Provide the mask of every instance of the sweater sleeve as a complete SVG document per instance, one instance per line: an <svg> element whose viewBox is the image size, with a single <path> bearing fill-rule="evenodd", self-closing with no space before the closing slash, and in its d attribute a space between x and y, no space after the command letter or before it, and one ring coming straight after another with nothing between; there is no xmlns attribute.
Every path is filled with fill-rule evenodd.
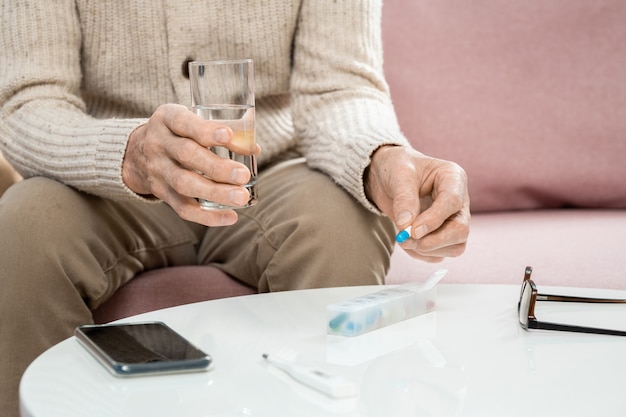
<svg viewBox="0 0 626 417"><path fill-rule="evenodd" d="M301 152L305 155L310 166L325 172L370 210L378 212L364 194L363 175L375 150L384 144L409 145L400 131L383 73L381 27L382 4L379 0L357 1L303 0L294 49L294 71L292 77L292 108L295 130L301 142Z"/></svg>
<svg viewBox="0 0 626 417"><path fill-rule="evenodd" d="M53 178L85 192L111 199L140 199L122 181L121 169L128 137L131 131L147 120L143 119L98 119L87 114L85 104L81 97L81 68L80 64L81 30L74 3L70 0L60 0L53 3L34 1L3 2L1 8L0 41L0 123L0 144L6 157L23 177L42 176Z"/></svg>

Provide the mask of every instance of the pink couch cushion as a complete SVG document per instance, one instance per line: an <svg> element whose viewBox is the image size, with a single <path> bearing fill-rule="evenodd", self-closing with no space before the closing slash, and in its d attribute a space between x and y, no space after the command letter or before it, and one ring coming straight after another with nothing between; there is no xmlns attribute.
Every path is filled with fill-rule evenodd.
<svg viewBox="0 0 626 417"><path fill-rule="evenodd" d="M182 266L164 268L141 273L127 284L118 290L112 298L93 312L95 323L103 323L141 313L183 304L256 293L256 289L233 279L217 268L210 266Z"/></svg>
<svg viewBox="0 0 626 417"><path fill-rule="evenodd" d="M472 229L465 254L457 258L449 258L438 264L429 264L412 259L402 249L397 248L392 257L391 269L387 278L388 284L399 283L413 280L422 281L438 268L446 268L450 271L441 283L521 284L525 266L529 265L534 267L533 277L538 286L556 286L617 289L626 290L626 277L624 273L623 254L626 244L626 210L605 210L572 209L568 210L546 210L475 214L472 219Z"/></svg>
<svg viewBox="0 0 626 417"><path fill-rule="evenodd" d="M401 126L416 148L431 155L456 161L468 171L473 211L567 206L600 207L626 207L626 27L626 2L619 0L565 0L535 1L483 0L468 2L460 0L425 0L405 1L386 1L383 12L383 37L385 49L385 68Z"/></svg>

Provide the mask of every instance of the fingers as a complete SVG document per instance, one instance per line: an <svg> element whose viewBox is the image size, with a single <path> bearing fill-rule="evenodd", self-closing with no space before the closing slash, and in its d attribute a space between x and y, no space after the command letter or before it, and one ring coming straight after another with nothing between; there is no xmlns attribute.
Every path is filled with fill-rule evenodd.
<svg viewBox="0 0 626 417"><path fill-rule="evenodd" d="M235 184L242 185L247 183L250 179L250 171L243 165L225 158L221 158L209 149L200 145L194 140L186 138L177 138L164 144L166 153L181 166L189 170L202 173L207 178L213 181L213 183Z"/></svg>
<svg viewBox="0 0 626 417"><path fill-rule="evenodd" d="M424 157L420 155L421 169L415 169L421 174L407 181L407 185L419 182L419 186L399 186L396 190L393 203L393 211L396 215L396 225L400 231L411 225L410 238L402 243L401 247L412 256L430 262L438 262L447 257L459 256L464 252L469 232L470 220L469 199L466 174L459 166L451 162L431 158L424 163ZM414 191L419 188L419 193ZM418 201L418 195L422 196Z"/></svg>
<svg viewBox="0 0 626 417"><path fill-rule="evenodd" d="M411 238L400 245L412 256L429 261L437 261L445 257L456 257L464 253L470 229L470 220L469 201L465 193L458 193L446 188L446 190L438 192L431 205L427 208L413 221L411 229Z"/></svg>
<svg viewBox="0 0 626 417"><path fill-rule="evenodd" d="M193 139L196 142L206 148L213 146L224 146L228 144L232 137L232 130L226 126L213 121L202 119L182 105L167 104L159 107L155 112L153 117L162 120L162 122L171 132L180 137Z"/></svg>
<svg viewBox="0 0 626 417"><path fill-rule="evenodd" d="M428 262L438 262L442 260L446 257L457 257L464 253L469 233L469 225L470 221L469 210L462 210L445 220L442 225L437 228L433 231L421 237L409 239L400 245L402 248L413 257L424 260ZM422 232L416 231L417 236Z"/></svg>
<svg viewBox="0 0 626 417"><path fill-rule="evenodd" d="M243 206L250 198L249 192L244 187L224 184L215 184L201 174L179 167L172 167L165 175L158 191L158 196L175 210L182 219L210 226L224 226L234 224L237 220L237 213L232 210L205 210L201 208L198 199L204 199L232 206Z"/></svg>
<svg viewBox="0 0 626 417"><path fill-rule="evenodd" d="M175 167L165 172L163 177L168 193L170 189L177 194L193 198L198 198L218 202L225 205L236 206L241 206L248 202L250 195L246 188L239 185L219 183L197 172L178 167ZM249 175L249 171L246 170Z"/></svg>
<svg viewBox="0 0 626 417"><path fill-rule="evenodd" d="M165 151L182 166L191 170L200 172L215 183L234 184L243 185L250 181L250 171L243 165L225 158L221 158L208 148L219 146L226 147L235 152L239 149L233 142L233 133L231 129L213 121L203 119L188 110L183 106L173 105L163 105L155 113L158 117L162 117L163 122L169 131L173 133L175 139L164 142ZM260 147L256 144L253 150L246 150L246 153L260 153Z"/></svg>
<svg viewBox="0 0 626 417"><path fill-rule="evenodd" d="M208 211L201 208L197 199L204 199L231 206L242 206L250 199L249 192L242 186L250 180L250 172L243 164L220 157L212 152L207 146L218 146L229 141L233 132L219 124L201 119L183 106L175 105L162 105L153 115L148 122L134 131L129 138L123 168L123 177L126 184L135 192L146 195L151 194L167 203L184 219L211 226L234 224L238 216L233 210Z"/></svg>
<svg viewBox="0 0 626 417"><path fill-rule="evenodd" d="M167 183L179 194L194 197L203 198L231 205L240 205L245 203L250 195L240 186L249 182L251 173L244 165L219 156L212 152L209 147L228 145L232 137L232 131L226 126L201 118L189 111L184 106L170 105L163 105L155 113L158 117L162 117L163 123L172 134L173 138L163 141L164 152L180 166L187 170L173 170L169 172Z"/></svg>
<svg viewBox="0 0 626 417"><path fill-rule="evenodd" d="M236 223L238 218L237 213L233 210L204 210L199 207L198 201L194 198L186 197L176 192L172 189L167 189L166 196L162 199L173 208L180 217L185 220L208 226L227 226Z"/></svg>

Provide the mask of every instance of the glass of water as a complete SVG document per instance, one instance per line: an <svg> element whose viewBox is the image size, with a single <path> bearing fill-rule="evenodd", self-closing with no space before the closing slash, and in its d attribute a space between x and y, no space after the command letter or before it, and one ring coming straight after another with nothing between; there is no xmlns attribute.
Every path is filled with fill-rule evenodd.
<svg viewBox="0 0 626 417"><path fill-rule="evenodd" d="M237 60L195 61L189 63L189 72L192 106L194 112L204 119L213 120L230 127L233 132L233 138L231 142L231 149L219 146L211 147L210 150L222 158L227 158L241 163L249 169L251 174L250 182L245 185L251 195L248 201L244 206L228 206L206 200L200 200L202 208L210 210L217 209L235 209L249 207L255 205L257 201L257 172L255 128L254 80L252 59L241 59Z"/></svg>

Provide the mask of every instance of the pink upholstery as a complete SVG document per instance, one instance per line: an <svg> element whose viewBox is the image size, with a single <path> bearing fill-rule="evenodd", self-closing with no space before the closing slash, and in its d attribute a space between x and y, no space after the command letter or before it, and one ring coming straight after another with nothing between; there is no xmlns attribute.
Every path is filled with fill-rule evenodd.
<svg viewBox="0 0 626 417"><path fill-rule="evenodd" d="M472 283L521 284L525 266L533 266L533 277L537 285L619 289L626 290L626 269L624 258L626 247L626 210L564 210L554 210L513 211L498 213L479 213L472 216L472 229L465 254L458 258L449 258L438 264L429 264L412 260L403 250L396 250L392 257L392 266L387 278L389 283L399 283L413 280L422 281L438 268L447 268L449 272L443 283Z"/></svg>
<svg viewBox="0 0 626 417"><path fill-rule="evenodd" d="M123 287L108 301L93 312L94 319L98 324L153 310L184 304L215 299L255 293L255 289L231 278L219 269L209 266L183 266L159 269L146 272L139 275Z"/></svg>
<svg viewBox="0 0 626 417"><path fill-rule="evenodd" d="M383 36L385 51L385 68L401 126L416 148L426 153L459 162L468 171L473 212L499 210L556 207L567 205L590 207L626 207L626 56L623 46L626 40L626 2L619 0L563 0L535 1L481 0L468 2L461 0L389 0L384 3Z"/></svg>

